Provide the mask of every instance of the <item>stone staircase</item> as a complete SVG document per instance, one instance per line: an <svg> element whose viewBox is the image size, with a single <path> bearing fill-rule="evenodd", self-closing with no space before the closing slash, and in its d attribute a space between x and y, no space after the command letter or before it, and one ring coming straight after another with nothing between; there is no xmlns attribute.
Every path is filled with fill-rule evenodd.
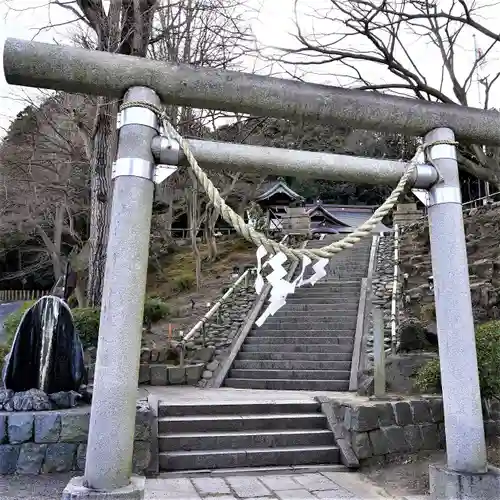
<svg viewBox="0 0 500 500"><path fill-rule="evenodd" d="M287 297L287 304L259 328L255 326L247 337L224 382L225 387L253 389L337 391L348 391L361 284L361 280L367 275L372 238L366 238L354 247L341 252L330 261L327 276L313 287L298 288L292 296ZM336 235L330 235L323 239L308 242L308 248L319 248L341 238Z"/></svg>
<svg viewBox="0 0 500 500"><path fill-rule="evenodd" d="M160 402L158 413L159 470L166 471L212 469L245 467L315 465L324 464L338 464L340 459L339 450L335 443L333 434L328 427L326 417L321 413L320 404L310 400L298 401L188 404L173 405Z"/></svg>

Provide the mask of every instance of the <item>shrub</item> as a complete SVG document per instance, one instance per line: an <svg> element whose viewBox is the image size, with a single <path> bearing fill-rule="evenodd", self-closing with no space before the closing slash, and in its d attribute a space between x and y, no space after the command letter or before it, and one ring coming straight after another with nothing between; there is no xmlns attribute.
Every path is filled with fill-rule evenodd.
<svg viewBox="0 0 500 500"><path fill-rule="evenodd" d="M425 350L429 345L426 338L426 329L419 319L413 317L403 321L402 321L399 327L400 345L400 350L403 352L407 352Z"/></svg>
<svg viewBox="0 0 500 500"><path fill-rule="evenodd" d="M480 386L481 394L484 399L488 399L500 396L500 321L492 321L478 326L475 334ZM441 381L439 360L432 360L421 368L416 377L416 386L423 391L441 392Z"/></svg>
<svg viewBox="0 0 500 500"><path fill-rule="evenodd" d="M434 322L436 321L436 314L435 307L433 303L428 303L430 304L425 304L420 307L420 315L419 315L421 320L427 323Z"/></svg>
<svg viewBox="0 0 500 500"><path fill-rule="evenodd" d="M74 324L84 348L93 346L97 346L100 318L100 308L77 308L72 310ZM15 333L25 311L34 304L34 301L24 302L21 308L7 316L3 326L6 333L7 343L0 345L0 361L4 359L5 355L9 352ZM144 312L144 324L150 328L151 324L165 318L170 314L170 310L168 306L161 298L155 297L145 299Z"/></svg>
<svg viewBox="0 0 500 500"><path fill-rule="evenodd" d="M438 359L434 359L427 362L418 372L415 381L417 388L424 392L428 392L432 393L441 392L440 364Z"/></svg>
<svg viewBox="0 0 500 500"><path fill-rule="evenodd" d="M34 301L25 301L20 308L7 316L4 322L4 331L6 335L9 346L12 342L14 338L17 328L19 325L25 312L36 302Z"/></svg>
<svg viewBox="0 0 500 500"><path fill-rule="evenodd" d="M84 348L92 346L97 346L97 342L99 330L100 314L100 308L77 308L72 310L74 324Z"/></svg>
<svg viewBox="0 0 500 500"><path fill-rule="evenodd" d="M168 306L161 298L157 297L150 297L146 299L144 305L144 318L143 322L149 329L151 326L151 324L161 320L169 316L170 310Z"/></svg>
<svg viewBox="0 0 500 500"><path fill-rule="evenodd" d="M6 357L10 350L10 346L6 344L0 344L0 369L3 365L3 363Z"/></svg>
<svg viewBox="0 0 500 500"><path fill-rule="evenodd" d="M77 308L72 311L74 320L74 323L84 347L97 346L100 318L100 308ZM145 300L144 309L144 317L143 321L146 326L150 327L152 323L156 322L168 316L170 312L167 304L161 299L157 297L152 297Z"/></svg>
<svg viewBox="0 0 500 500"><path fill-rule="evenodd" d="M36 301L25 301L19 309L8 315L4 321L3 327L6 337L7 341L3 344L0 345L0 364L2 363L5 357L8 353L12 344L17 328L19 325L26 310L30 308Z"/></svg>
<svg viewBox="0 0 500 500"><path fill-rule="evenodd" d="M193 271L186 271L172 278L171 285L173 291L178 292L182 292L190 290L195 285L196 281L196 277Z"/></svg>

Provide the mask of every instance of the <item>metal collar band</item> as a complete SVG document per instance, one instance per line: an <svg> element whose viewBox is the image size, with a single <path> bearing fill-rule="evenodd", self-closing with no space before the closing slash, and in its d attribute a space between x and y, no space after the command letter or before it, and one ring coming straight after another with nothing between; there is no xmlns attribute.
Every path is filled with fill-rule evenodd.
<svg viewBox="0 0 500 500"><path fill-rule="evenodd" d="M135 106L137 107L132 107L126 108L119 112L117 118L117 128L119 129L126 125L142 125L147 126L155 130L159 131L159 120L157 114L151 110L143 107Z"/></svg>
<svg viewBox="0 0 500 500"><path fill-rule="evenodd" d="M429 206L432 206L440 204L448 203L462 204L462 199L460 189L459 187L447 186L441 186L437 185L429 191Z"/></svg>
<svg viewBox="0 0 500 500"><path fill-rule="evenodd" d="M112 180L120 176L128 176L141 177L153 181L154 177L154 163L149 161L137 158L120 158L113 164L112 175Z"/></svg>

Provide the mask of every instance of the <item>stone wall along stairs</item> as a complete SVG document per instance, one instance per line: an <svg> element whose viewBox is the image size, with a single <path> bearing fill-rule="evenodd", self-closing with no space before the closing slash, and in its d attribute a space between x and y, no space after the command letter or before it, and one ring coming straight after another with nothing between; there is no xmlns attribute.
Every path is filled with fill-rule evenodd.
<svg viewBox="0 0 500 500"><path fill-rule="evenodd" d="M335 256L329 264L327 276L313 287L298 288L294 294L288 297L286 305L260 327L253 327L236 358L224 382L225 387L258 389L344 391L348 390L362 278L367 276L372 238L367 238L350 249L345 250ZM308 248L320 248L341 237L337 235L330 235L322 240L313 240L308 243Z"/></svg>
<svg viewBox="0 0 500 500"><path fill-rule="evenodd" d="M158 412L159 471L190 470L247 467L333 464L338 464L340 459L339 451L325 416L321 411L321 405L314 401L307 400L301 401L268 402L256 401L237 403L168 404L160 402Z"/></svg>

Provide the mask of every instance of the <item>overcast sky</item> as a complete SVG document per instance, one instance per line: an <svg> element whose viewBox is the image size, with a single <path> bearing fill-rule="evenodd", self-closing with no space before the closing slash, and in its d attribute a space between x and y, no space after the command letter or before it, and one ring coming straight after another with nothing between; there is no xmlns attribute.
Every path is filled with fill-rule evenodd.
<svg viewBox="0 0 500 500"><path fill-rule="evenodd" d="M40 27L50 24L62 23L70 19L63 9L53 7L50 11L46 6L48 0L0 0L0 36L30 39L52 43L68 43L68 32L66 26L39 32ZM260 15L253 25L253 30L261 44L279 46L289 46L293 44L293 40L289 34L295 32L293 17L294 0L250 0L256 8L260 6ZM0 66L0 137L16 114L26 106L26 95L36 98L36 91L7 85L3 76L3 70ZM405 34L413 57L423 69L433 85L439 85L442 64L438 53L417 35ZM315 74L308 73L304 78L310 81L335 85L345 85L349 83L347 79L338 75L346 71L332 65L315 68ZM310 32L313 28L307 13L315 9L326 9L330 4L330 0L300 0L302 7L302 28ZM472 36L465 36L458 57L465 76L474 58L474 45ZM359 66L370 80L380 82L395 81L393 77L384 76L384 70L379 67L374 67L361 63ZM332 20L320 21L316 19L314 23L314 32L332 33ZM500 17L500 7L488 7L490 23L495 28ZM479 96L474 86L471 90L470 105L479 105ZM491 106L500 106L500 101L493 93ZM254 61L248 59L248 71L252 68ZM446 5L450 0L439 0L439 5ZM492 57L493 64L497 65L500 58ZM8 8L7 4L14 6L20 10L16 11ZM356 48L363 49L363 39ZM480 44L486 43L479 39ZM476 0L480 2L489 0Z"/></svg>
<svg viewBox="0 0 500 500"><path fill-rule="evenodd" d="M34 37L38 41L50 43L68 43L67 26L62 26L54 29L39 31L40 27L50 24L62 23L71 19L63 9L52 7L51 11L46 7L48 0L0 0L0 44L4 38L13 37L24 39L30 39ZM293 0L250 0L260 12L258 19L253 23L252 28L259 39L264 43L272 45L286 45L288 39L287 32L293 31ZM3 70L0 66L0 138L11 121L26 105L26 95L33 97L38 94L31 90L7 85L5 81ZM250 71L253 61L248 61ZM19 10L13 10L14 4ZM0 56L0 64L4 58Z"/></svg>

